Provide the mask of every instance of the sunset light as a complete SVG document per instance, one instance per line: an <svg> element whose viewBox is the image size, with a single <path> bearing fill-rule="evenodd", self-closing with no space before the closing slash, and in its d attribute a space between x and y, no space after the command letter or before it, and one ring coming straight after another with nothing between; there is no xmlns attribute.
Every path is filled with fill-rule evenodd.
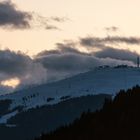
<svg viewBox="0 0 140 140"><path fill-rule="evenodd" d="M1 82L1 85L5 86L9 86L14 88L20 84L20 82L18 78L15 78L7 80Z"/></svg>

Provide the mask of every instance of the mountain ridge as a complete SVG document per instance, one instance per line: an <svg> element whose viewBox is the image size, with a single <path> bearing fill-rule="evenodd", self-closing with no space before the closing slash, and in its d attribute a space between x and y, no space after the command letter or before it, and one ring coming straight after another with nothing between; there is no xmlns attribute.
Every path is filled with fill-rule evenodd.
<svg viewBox="0 0 140 140"><path fill-rule="evenodd" d="M85 73L81 73L75 76L58 81L51 83L45 84L30 88L18 91L15 92L7 95L0 96L0 100L6 99L10 99L13 101L10 108L14 108L18 106L24 106L24 108L30 108L43 105L46 104L54 104L60 102L63 97L77 97L87 95L89 94L94 95L103 93L108 94L114 95L121 89L127 89L132 87L138 84L140 84L140 70L139 68L129 67L118 67L114 68L99 68ZM54 99L52 100L48 102L49 99Z"/></svg>

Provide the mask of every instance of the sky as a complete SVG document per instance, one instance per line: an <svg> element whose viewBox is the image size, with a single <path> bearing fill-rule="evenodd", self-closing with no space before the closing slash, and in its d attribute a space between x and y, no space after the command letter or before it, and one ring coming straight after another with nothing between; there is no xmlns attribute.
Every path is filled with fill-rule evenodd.
<svg viewBox="0 0 140 140"><path fill-rule="evenodd" d="M22 87L61 79L67 76L71 76L78 73L90 70L92 68L102 65L110 65L112 66L120 64L125 64L135 66L136 57L140 54L140 20L139 16L140 10L140 0L71 0L28 0L0 0L0 80L0 88L4 91L10 91L13 87L18 89Z"/></svg>
<svg viewBox="0 0 140 140"><path fill-rule="evenodd" d="M140 26L140 20L138 14L140 11L140 1L138 0L98 0L58 0L60 1L52 0L41 0L41 2L38 0L12 0L13 3L16 4L17 8L23 11L34 12L39 15L47 18L54 17L67 18L66 22L58 23L54 22L50 23L54 26L58 26L59 30L51 29L53 30L46 30L42 28L38 28L21 30L20 29L16 30L5 30L1 29L0 40L1 48L9 48L13 50L22 50L30 55L34 55L39 52L45 49L51 49L55 47L55 43L73 39L75 40L79 37L83 37L88 35L101 36L108 34L103 28L114 26L118 27L121 30L117 32L119 35L132 36L139 36L140 29L139 24Z"/></svg>

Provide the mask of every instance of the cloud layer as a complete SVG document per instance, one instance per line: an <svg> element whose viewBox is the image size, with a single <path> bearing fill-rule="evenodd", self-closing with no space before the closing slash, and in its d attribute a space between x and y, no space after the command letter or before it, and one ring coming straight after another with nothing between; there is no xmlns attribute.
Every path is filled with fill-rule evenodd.
<svg viewBox="0 0 140 140"><path fill-rule="evenodd" d="M135 66L136 64L136 59L139 54L135 52L131 52L130 50L122 49L118 49L110 47L107 47L106 42L114 43L115 42L121 42L129 44L140 44L139 39L139 38L130 37L132 38L123 37L118 37L110 36L112 37L99 38L95 37L89 38L83 38L79 40L79 42L69 41L65 41L62 43L56 43L56 49L52 50L44 50L32 58L26 54L25 54L21 52L16 52L9 50L0 50L0 83L1 83L6 80L14 78L18 78L20 82L20 84L17 88L25 87L31 85L40 84L48 82L51 82L55 80L59 80L79 73L88 71L95 68L96 67L104 65L115 66L120 65L124 65ZM80 47L82 45L82 47L86 47L90 46L91 50L87 52L80 51ZM92 48L100 46L100 50L96 51L93 51ZM1 84L0 88L5 89L3 90L8 89L7 91L9 91L9 87L4 87Z"/></svg>
<svg viewBox="0 0 140 140"><path fill-rule="evenodd" d="M8 50L1 50L0 53L0 83L6 80L14 78L18 78L20 81L20 85L16 88L20 88L25 87L31 85L40 84L53 81L62 79L66 77L74 75L81 72L85 72L95 68L96 67L104 65L116 66L117 65L122 65L122 64L134 66L135 57L136 53L125 51L125 53L119 53L123 50L114 50L110 48L102 50L102 51L94 53L93 52L89 53L80 52L80 51L75 48L60 43L58 46L59 46L56 50L52 50L48 51L47 50L43 51L36 55L37 56L33 59L31 58L27 55L20 52L16 52ZM1 84L0 89L2 89L6 92L10 90L12 91L9 86L5 87ZM111 54L108 52L112 52L113 55L109 55Z"/></svg>
<svg viewBox="0 0 140 140"><path fill-rule="evenodd" d="M66 76L70 76L78 73L87 71L95 68L96 67L104 65L116 66L117 65L124 65L122 64L134 66L135 65L134 62L136 58L137 54L129 51L130 50L123 51L124 53L125 51L125 55L124 57L122 51L123 50L115 49L110 50L112 49L105 50L105 49L97 53L98 52L85 53L80 51L69 44L58 43L60 44L57 44L58 48L59 49L48 51L43 51L36 56L35 61L42 64L46 69L47 67L48 79L49 80L58 80L59 78L63 78ZM110 56L108 51L112 51L113 55L114 56ZM119 58L119 53L121 53L120 57Z"/></svg>
<svg viewBox="0 0 140 140"><path fill-rule="evenodd" d="M38 84L45 82L46 82L47 75L46 74L46 68L43 67L41 63L36 63L28 56L20 52L16 52L8 50L4 50L3 52L1 49L0 54L0 84L3 81L14 78L18 78L20 81L20 86L25 86L29 85Z"/></svg>
<svg viewBox="0 0 140 140"><path fill-rule="evenodd" d="M105 47L107 45L117 44L124 43L130 45L140 45L140 38L135 37L131 37L115 36L109 36L107 37L102 38L96 37L88 37L82 38L80 39L80 43L82 46L93 47Z"/></svg>
<svg viewBox="0 0 140 140"><path fill-rule="evenodd" d="M130 50L119 49L108 47L107 48L103 48L103 49L99 51L94 53L95 56L99 58L110 58L120 60L124 60L131 61L135 63L136 63L136 59L139 54L138 53L129 51Z"/></svg>

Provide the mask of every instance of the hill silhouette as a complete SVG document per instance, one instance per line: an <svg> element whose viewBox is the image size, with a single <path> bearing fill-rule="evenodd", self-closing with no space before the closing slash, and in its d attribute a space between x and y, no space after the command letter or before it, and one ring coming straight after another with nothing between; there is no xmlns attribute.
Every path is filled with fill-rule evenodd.
<svg viewBox="0 0 140 140"><path fill-rule="evenodd" d="M104 104L103 108L99 111L94 112L94 113L89 111L85 113L83 113L81 117L68 126L64 126L60 128L55 131L48 134L42 134L39 138L35 138L35 140L87 140L136 140L140 139L140 86L136 86L131 89L129 89L126 91L122 90L118 93L114 99L107 99Z"/></svg>
<svg viewBox="0 0 140 140"><path fill-rule="evenodd" d="M107 94L102 94L98 95L90 95L73 98L69 98L66 96L62 98L62 101L56 104L49 105L39 106L38 107L26 110L23 110L22 107L17 108L19 111L19 113L15 115L8 119L6 124L0 124L0 140L7 140L11 139L16 140L30 140L44 132L48 133L55 130L63 125L69 124L73 122L76 118L80 118L81 114L85 111L87 112L89 108L91 111L95 111L102 108L105 100L107 98L111 99L111 96ZM2 120L5 120L1 117L1 113L2 115L8 112L11 113L9 109L9 104L12 102L9 100L5 100L0 102L0 116Z"/></svg>

